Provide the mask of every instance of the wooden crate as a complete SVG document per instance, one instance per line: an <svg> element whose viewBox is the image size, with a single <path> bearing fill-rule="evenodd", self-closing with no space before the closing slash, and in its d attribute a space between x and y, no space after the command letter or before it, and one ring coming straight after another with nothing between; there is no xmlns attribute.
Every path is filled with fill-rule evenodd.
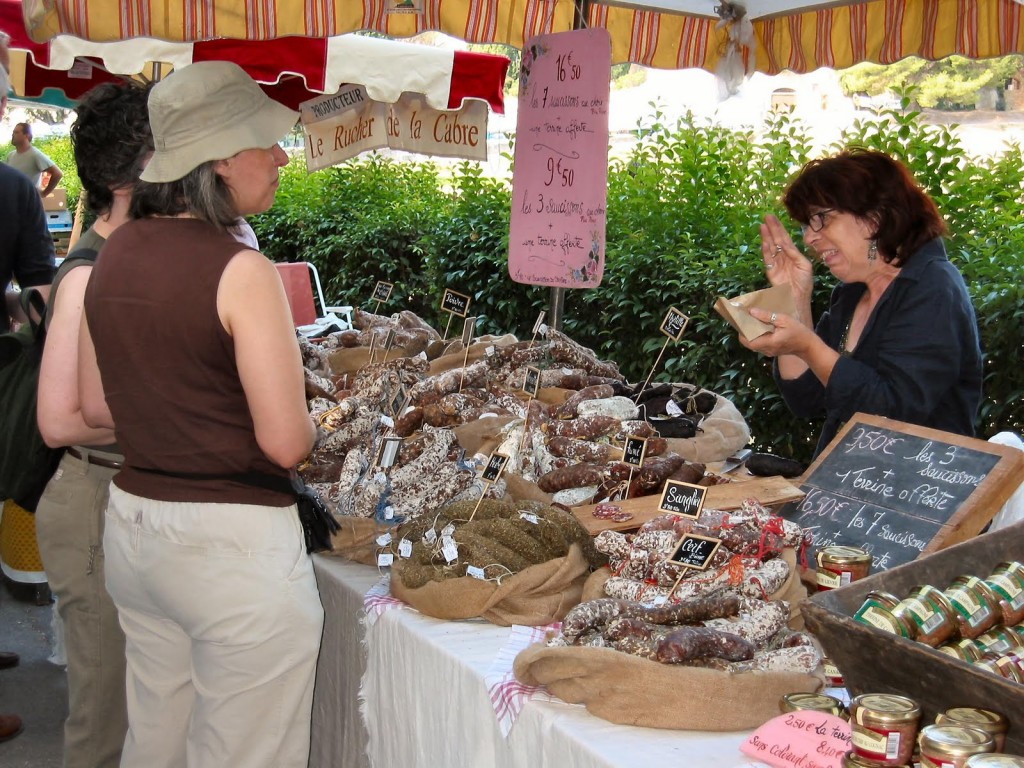
<svg viewBox="0 0 1024 768"><path fill-rule="evenodd" d="M1024 526L1023 522L993 533L986 534L838 589L813 595L801 608L807 627L820 639L827 655L841 669L851 696L876 692L903 694L919 703L923 711L922 726L933 722L936 714L954 706L973 706L1001 712L1010 722L1005 752L1024 756L1024 686L974 667L922 644L887 633L852 618L869 591L882 590L903 598L915 585L928 584L944 590L956 576L967 574L985 578L1002 561L1024 559Z"/></svg>

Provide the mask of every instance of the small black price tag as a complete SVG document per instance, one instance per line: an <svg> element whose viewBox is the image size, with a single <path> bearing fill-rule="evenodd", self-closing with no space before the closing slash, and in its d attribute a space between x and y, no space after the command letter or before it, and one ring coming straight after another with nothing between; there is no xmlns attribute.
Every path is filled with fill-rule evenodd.
<svg viewBox="0 0 1024 768"><path fill-rule="evenodd" d="M389 300L394 284L383 281L378 281L374 289L371 299L380 302L386 302Z"/></svg>
<svg viewBox="0 0 1024 768"><path fill-rule="evenodd" d="M386 336L385 343L385 352L390 351L393 346L396 337L396 333L395 329L389 329Z"/></svg>
<svg viewBox="0 0 1024 768"><path fill-rule="evenodd" d="M648 439L634 435L627 435L623 449L622 462L630 466L640 468L645 457Z"/></svg>
<svg viewBox="0 0 1024 768"><path fill-rule="evenodd" d="M532 366L526 367L524 383L522 389L525 393L531 397L536 397L539 391L541 378L541 373L539 369Z"/></svg>
<svg viewBox="0 0 1024 768"><path fill-rule="evenodd" d="M659 505L658 510L662 512L674 514L686 517L699 518L707 491L706 487L669 479L665 485Z"/></svg>
<svg viewBox="0 0 1024 768"><path fill-rule="evenodd" d="M693 534L686 534L682 538L668 560L696 570L705 570L721 542L719 539Z"/></svg>
<svg viewBox="0 0 1024 768"><path fill-rule="evenodd" d="M474 316L466 318L462 335L462 343L464 347L469 347L473 339L477 317Z"/></svg>
<svg viewBox="0 0 1024 768"><path fill-rule="evenodd" d="M498 453L493 453L489 458L488 462L482 473L482 478L485 482L492 483L497 482L507 463L509 456Z"/></svg>
<svg viewBox="0 0 1024 768"><path fill-rule="evenodd" d="M674 341L678 341L684 332L689 322L690 318L672 306L668 311L660 327L660 331Z"/></svg>
<svg viewBox="0 0 1024 768"><path fill-rule="evenodd" d="M408 395L404 386L400 384L395 392L388 401L388 410L394 418L398 418L404 410L408 400Z"/></svg>
<svg viewBox="0 0 1024 768"><path fill-rule="evenodd" d="M457 292L447 288L442 296L441 309L459 317L466 317L471 300L469 296Z"/></svg>
<svg viewBox="0 0 1024 768"><path fill-rule="evenodd" d="M380 468L385 469L393 466L397 458L402 441L402 438L396 437L387 437L383 439L378 458L377 464Z"/></svg>

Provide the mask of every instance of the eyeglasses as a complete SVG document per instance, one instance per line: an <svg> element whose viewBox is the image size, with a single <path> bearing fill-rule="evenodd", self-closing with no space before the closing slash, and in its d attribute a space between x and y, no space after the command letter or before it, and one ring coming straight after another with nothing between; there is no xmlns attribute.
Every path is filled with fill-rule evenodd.
<svg viewBox="0 0 1024 768"><path fill-rule="evenodd" d="M807 224L800 227L804 233L809 229L814 232L819 232L825 227L828 222L828 214L832 213L837 209L832 208L828 209L824 209L809 215Z"/></svg>

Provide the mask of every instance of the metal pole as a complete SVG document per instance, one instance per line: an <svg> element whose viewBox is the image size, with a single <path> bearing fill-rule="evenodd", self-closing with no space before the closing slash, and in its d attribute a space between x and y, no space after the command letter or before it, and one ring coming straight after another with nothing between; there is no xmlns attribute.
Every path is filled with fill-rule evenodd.
<svg viewBox="0 0 1024 768"><path fill-rule="evenodd" d="M564 310L564 305L565 289L562 287L551 287L550 292L548 319L547 325L556 330L562 330L562 318Z"/></svg>

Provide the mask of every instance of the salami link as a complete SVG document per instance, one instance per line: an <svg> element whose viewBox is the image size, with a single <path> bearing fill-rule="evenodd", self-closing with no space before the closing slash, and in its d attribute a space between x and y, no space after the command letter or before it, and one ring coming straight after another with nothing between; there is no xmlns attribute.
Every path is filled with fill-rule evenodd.
<svg viewBox="0 0 1024 768"><path fill-rule="evenodd" d="M614 389L609 385L602 384L586 387L572 394L561 404L550 409L553 417L561 419L570 419L577 417L577 408L583 401L609 398L614 395Z"/></svg>
<svg viewBox="0 0 1024 768"><path fill-rule="evenodd" d="M547 493L553 493L564 489L598 485L603 481L605 468L602 464L582 463L553 470L541 476L538 480L538 485L541 490Z"/></svg>
<svg viewBox="0 0 1024 768"><path fill-rule="evenodd" d="M706 658L719 658L734 662L748 660L754 657L755 649L752 643L737 635L703 627L680 627L659 640L655 654L656 661L672 664Z"/></svg>
<svg viewBox="0 0 1024 768"><path fill-rule="evenodd" d="M547 435L562 437L573 437L585 439L592 439L604 436L618 427L620 421L612 417L604 416L591 416L567 420L561 420L553 421L543 424L542 429Z"/></svg>
<svg viewBox="0 0 1024 768"><path fill-rule="evenodd" d="M607 463L611 457L613 450L607 443L592 442L575 438L554 436L547 440L548 450L555 456L567 458L577 461L584 462Z"/></svg>
<svg viewBox="0 0 1024 768"><path fill-rule="evenodd" d="M562 632L571 645L588 630L603 626L613 619L623 614L630 609L630 602L623 600L604 598L585 602L578 605L570 610L562 620Z"/></svg>
<svg viewBox="0 0 1024 768"><path fill-rule="evenodd" d="M645 607L639 617L652 624L690 624L710 620L734 616L740 611L741 601L737 595L722 595L719 596L691 599L679 603L653 607Z"/></svg>

